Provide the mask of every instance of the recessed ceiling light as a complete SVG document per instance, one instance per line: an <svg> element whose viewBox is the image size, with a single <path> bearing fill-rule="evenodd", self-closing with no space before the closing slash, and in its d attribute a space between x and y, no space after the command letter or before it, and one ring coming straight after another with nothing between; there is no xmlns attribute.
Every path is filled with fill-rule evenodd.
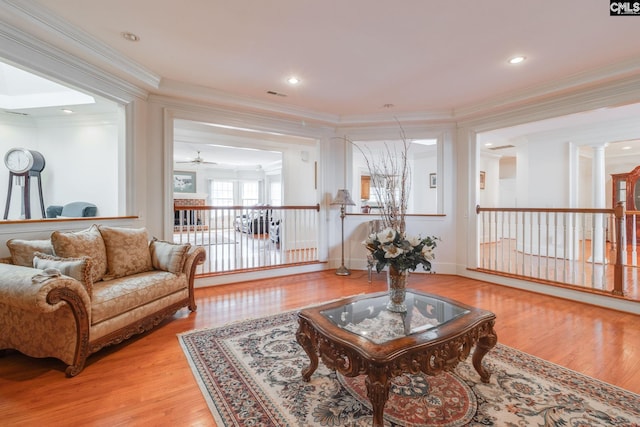
<svg viewBox="0 0 640 427"><path fill-rule="evenodd" d="M628 150L632 148L631 146L624 146L620 149L624 150Z"/></svg>
<svg viewBox="0 0 640 427"><path fill-rule="evenodd" d="M489 147L493 145L494 144L489 142L484 144L486 147Z"/></svg>
<svg viewBox="0 0 640 427"><path fill-rule="evenodd" d="M62 109L61 111L65 113L69 114L73 113L73 110L69 109Z"/></svg>
<svg viewBox="0 0 640 427"><path fill-rule="evenodd" d="M523 56L516 56L511 58L507 61L511 64L518 64L523 62L526 58Z"/></svg>
<svg viewBox="0 0 640 427"><path fill-rule="evenodd" d="M300 79L294 76L287 78L287 82L292 85L296 85L296 84L300 83Z"/></svg>
<svg viewBox="0 0 640 427"><path fill-rule="evenodd" d="M133 42L136 42L140 40L139 36L136 35L136 34L129 32L122 32L121 35L125 40Z"/></svg>

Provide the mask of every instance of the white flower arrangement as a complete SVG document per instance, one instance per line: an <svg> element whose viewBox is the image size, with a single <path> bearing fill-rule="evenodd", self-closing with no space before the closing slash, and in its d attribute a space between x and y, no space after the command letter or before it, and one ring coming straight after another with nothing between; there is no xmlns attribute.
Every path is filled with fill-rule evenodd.
<svg viewBox="0 0 640 427"><path fill-rule="evenodd" d="M371 253L376 262L376 269L378 273L388 264L393 267L398 271L415 270L420 264L425 271L431 271L431 262L435 257L434 249L436 248L438 238L433 236L421 237L407 237L392 228L387 228L382 231L377 233L372 233L363 243Z"/></svg>

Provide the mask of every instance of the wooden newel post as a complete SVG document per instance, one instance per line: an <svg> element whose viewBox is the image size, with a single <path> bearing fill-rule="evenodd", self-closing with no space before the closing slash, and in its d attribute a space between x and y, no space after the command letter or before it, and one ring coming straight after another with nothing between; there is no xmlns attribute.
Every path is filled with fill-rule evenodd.
<svg viewBox="0 0 640 427"><path fill-rule="evenodd" d="M616 226L616 234L617 238L616 247L616 258L614 268L614 287L612 293L620 296L624 295L623 288L624 273L623 266L623 255L626 251L626 238L625 215L624 202L618 202L615 207L614 210Z"/></svg>

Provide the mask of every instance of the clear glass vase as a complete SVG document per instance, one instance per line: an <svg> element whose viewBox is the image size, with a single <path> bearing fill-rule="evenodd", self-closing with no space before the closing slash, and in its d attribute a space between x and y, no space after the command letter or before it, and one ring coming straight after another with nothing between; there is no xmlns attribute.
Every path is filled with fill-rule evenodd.
<svg viewBox="0 0 640 427"><path fill-rule="evenodd" d="M399 270L390 264L387 273L387 281L389 296L389 301L387 304L387 310L394 312L406 312L407 308L405 304L406 288L409 275L409 270Z"/></svg>

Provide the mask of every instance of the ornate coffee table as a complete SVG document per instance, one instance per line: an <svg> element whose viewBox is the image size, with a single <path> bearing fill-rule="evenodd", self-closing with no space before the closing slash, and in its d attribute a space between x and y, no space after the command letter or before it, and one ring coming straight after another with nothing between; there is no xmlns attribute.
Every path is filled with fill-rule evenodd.
<svg viewBox="0 0 640 427"><path fill-rule="evenodd" d="M389 394L390 380L404 373L435 375L443 371L453 370L459 362L467 358L472 347L476 346L472 359L473 365L483 382L489 382L490 374L482 365L483 356L497 344L497 336L494 330L495 315L488 311L468 306L449 299L407 289L406 297L407 313L392 313L385 308L388 301L387 293L368 294L345 299L303 310L299 314L299 327L295 337L310 358L310 365L302 370L303 379L308 382L317 368L320 357L327 368L350 377L367 374L366 383L367 393L373 407L373 426L382 426L384 407Z"/></svg>

